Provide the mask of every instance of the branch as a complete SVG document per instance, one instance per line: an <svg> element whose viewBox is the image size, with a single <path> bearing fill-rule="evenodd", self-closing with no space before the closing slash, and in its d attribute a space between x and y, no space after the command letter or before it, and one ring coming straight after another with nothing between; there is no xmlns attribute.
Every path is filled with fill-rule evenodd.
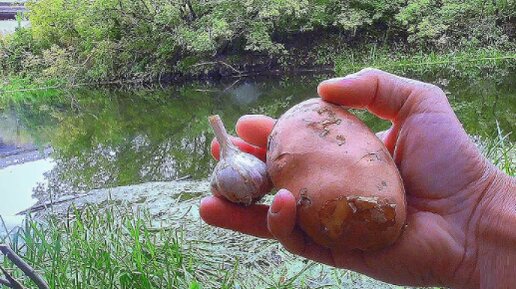
<svg viewBox="0 0 516 289"><path fill-rule="evenodd" d="M5 286L9 288L12 288L12 286L10 282L8 280L0 278L0 285Z"/></svg>
<svg viewBox="0 0 516 289"><path fill-rule="evenodd" d="M20 269L37 285L39 289L50 289L46 282L42 278L42 277L38 275L34 269L17 255L11 248L4 244L0 244L0 251L9 259ZM9 279L7 275L5 276ZM16 286L12 288L17 288Z"/></svg>
<svg viewBox="0 0 516 289"><path fill-rule="evenodd" d="M9 287L15 289L26 289L17 281L1 266L0 265L0 270L2 271L5 276L7 280L4 281L7 281L9 284L8 288Z"/></svg>
<svg viewBox="0 0 516 289"><path fill-rule="evenodd" d="M207 65L211 65L220 64L228 67L238 74L240 75L244 73L243 72L239 70L227 63L223 61L216 61L212 62L203 62L192 65L192 67L203 66Z"/></svg>
<svg viewBox="0 0 516 289"><path fill-rule="evenodd" d="M29 208L16 213L16 215L24 215L28 213L31 213L43 210L48 208L52 206L67 202L73 200L80 198L88 194L82 194L80 195L74 195L69 197L47 202L41 204L35 205Z"/></svg>

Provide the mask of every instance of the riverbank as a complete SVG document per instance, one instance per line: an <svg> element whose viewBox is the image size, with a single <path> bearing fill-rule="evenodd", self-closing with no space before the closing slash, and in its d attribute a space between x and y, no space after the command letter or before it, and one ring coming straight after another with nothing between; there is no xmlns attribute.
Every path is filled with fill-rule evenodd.
<svg viewBox="0 0 516 289"><path fill-rule="evenodd" d="M0 169L5 168L12 165L17 165L35 161L49 157L52 152L52 148L49 146L42 148L32 145L25 145L21 146L11 145L7 145L0 143Z"/></svg>
<svg viewBox="0 0 516 289"><path fill-rule="evenodd" d="M40 88L51 80L58 86L118 84L163 84L194 79L212 79L292 71L331 69L340 74L344 71L355 71L362 66L381 66L386 69L384 61L400 63L396 68L419 66L423 63L442 63L441 59L463 55L462 62L505 59L514 53L516 29L513 19L513 10L503 2L486 2L479 6L477 1L467 0L457 6L455 2L431 3L421 2L393 3L381 0L377 4L317 1L263 1L259 4L230 0L210 2L191 0L176 4L161 0L108 2L84 1L56 5L53 0L28 2L30 27L19 29L13 34L0 38L0 73L4 79L23 79ZM497 57L478 57L486 51L496 51ZM13 86L9 80L7 86Z"/></svg>
<svg viewBox="0 0 516 289"><path fill-rule="evenodd" d="M181 74L164 75L155 82L150 82L143 79L126 80L122 79L104 82L88 82L80 83L70 82L67 78L23 77L11 75L0 78L3 86L0 90L0 108L8 101L31 98L31 93L37 91L47 91L47 93L40 93L40 97L52 97L55 91L66 89L76 89L82 87L98 87L130 88L134 89L150 87L162 88L171 85L177 85L200 80L206 81L235 80L244 79L249 77L264 76L272 77L290 75L326 73L336 75L344 75L355 72L367 67L372 67L399 74L422 73L429 71L450 70L455 71L457 76L481 77L482 73L491 69L510 69L516 66L516 53L512 50L501 50L494 48L452 51L446 53L424 52L414 53L398 52L374 46L368 51L358 50L349 50L339 52L326 57L321 61L305 55L296 59L303 59L301 63L292 61L287 67L277 63L264 63L263 59L250 57L227 59L202 63L203 69Z"/></svg>
<svg viewBox="0 0 516 289"><path fill-rule="evenodd" d="M402 287L381 282L357 273L312 262L290 254L276 242L257 238L209 226L200 220L198 204L202 198L210 194L208 180L180 180L168 182L153 182L134 185L92 190L84 194L48 201L35 206L24 213L32 213L18 230L9 230L9 236L0 234L0 240L4 240L54 288L104 288L112 286L139 288L312 288L330 287L395 289L416 287ZM508 149L511 159L507 159L506 139L501 135L499 140L487 141L477 137L473 138L481 150L501 169L514 176L514 146ZM4 260L3 267L13 268L14 274L27 288L33 288L10 262ZM266 196L264 203L270 203L272 196Z"/></svg>

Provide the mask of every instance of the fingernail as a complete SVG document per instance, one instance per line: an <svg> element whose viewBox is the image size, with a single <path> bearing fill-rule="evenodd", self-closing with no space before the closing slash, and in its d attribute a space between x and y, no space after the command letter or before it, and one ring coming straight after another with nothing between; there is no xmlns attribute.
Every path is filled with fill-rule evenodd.
<svg viewBox="0 0 516 289"><path fill-rule="evenodd" d="M328 94L335 93L341 93L345 90L349 83L353 81L354 76L353 78L350 74L349 76L338 78L329 79L324 81L320 83L317 89L317 91L320 96L324 96Z"/></svg>
<svg viewBox="0 0 516 289"><path fill-rule="evenodd" d="M345 78L341 77L337 77L339 78L333 78L326 80L325 80L321 83L328 84L332 84L337 83L343 80Z"/></svg>
<svg viewBox="0 0 516 289"><path fill-rule="evenodd" d="M242 115L237 122L239 121L246 120L250 120L263 118L263 115L253 114L249 115Z"/></svg>
<svg viewBox="0 0 516 289"><path fill-rule="evenodd" d="M202 205L206 205L215 201L219 198L218 197L211 195L209 196L207 196L201 199L200 203L201 207Z"/></svg>
<svg viewBox="0 0 516 289"><path fill-rule="evenodd" d="M249 119L252 118L252 115L243 115L241 116L240 116L237 122L243 120Z"/></svg>
<svg viewBox="0 0 516 289"><path fill-rule="evenodd" d="M359 75L355 74L350 74L343 77L332 78L324 81L320 83L323 84L330 84L335 85L333 84L338 84L342 85L347 83L349 81L355 79L359 77Z"/></svg>
<svg viewBox="0 0 516 289"><path fill-rule="evenodd" d="M282 208L283 204L283 200L282 200L287 192L286 191L282 189L277 192L272 204L270 208L270 212L274 214L276 214L280 212Z"/></svg>

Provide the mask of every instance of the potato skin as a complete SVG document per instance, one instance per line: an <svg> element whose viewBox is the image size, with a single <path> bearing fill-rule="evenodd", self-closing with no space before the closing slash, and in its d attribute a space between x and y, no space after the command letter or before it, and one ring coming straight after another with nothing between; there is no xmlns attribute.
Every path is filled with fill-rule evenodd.
<svg viewBox="0 0 516 289"><path fill-rule="evenodd" d="M278 120L271 133L268 144L267 161L268 172L275 187L279 189L284 188L292 192L296 198L298 206L297 222L301 229L317 243L332 249L346 249L377 250L392 244L400 234L406 220L406 200L402 181L398 171L389 153L383 144L363 122L343 108L316 98L303 102L291 108Z"/></svg>

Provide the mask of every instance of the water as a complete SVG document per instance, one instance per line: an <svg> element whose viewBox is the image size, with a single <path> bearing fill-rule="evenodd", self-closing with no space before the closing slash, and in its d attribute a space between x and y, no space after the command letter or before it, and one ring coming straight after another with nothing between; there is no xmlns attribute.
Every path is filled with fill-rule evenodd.
<svg viewBox="0 0 516 289"><path fill-rule="evenodd" d="M0 170L0 214L12 216L15 205L6 202L15 202L17 208L30 206L34 201L29 197L32 192L38 200L47 201L51 195L55 198L66 195L86 192L93 189L136 184L154 181L168 181L187 176L197 180L204 180L209 175L214 164L209 151L209 145L213 136L207 122L207 115L220 114L230 131L240 115L252 113L261 113L277 117L288 108L301 101L315 96L317 84L329 75L230 80L220 83L194 83L163 89L117 90L103 90L81 89L73 91L36 92L18 97L19 101L9 104L0 117L0 137L4 139L28 139L39 147L49 145L53 148L52 161L46 160ZM516 74L512 71L484 75L480 78L455 77L443 71L420 75L407 75L437 84L446 91L453 107L467 132L472 135L492 138L496 136L498 127L505 133L514 132L516 115ZM364 112L357 113L374 131L385 129L390 125ZM515 141L516 137L513 133L509 140Z"/></svg>
<svg viewBox="0 0 516 289"><path fill-rule="evenodd" d="M38 186L45 186L46 181L44 177L44 173L52 170L54 165L52 159L42 159L36 161L15 165L0 169L0 213L6 225L0 224L0 232L5 230L9 231L23 220L23 216L15 215L19 212L35 204L38 201L32 197L33 189Z"/></svg>

